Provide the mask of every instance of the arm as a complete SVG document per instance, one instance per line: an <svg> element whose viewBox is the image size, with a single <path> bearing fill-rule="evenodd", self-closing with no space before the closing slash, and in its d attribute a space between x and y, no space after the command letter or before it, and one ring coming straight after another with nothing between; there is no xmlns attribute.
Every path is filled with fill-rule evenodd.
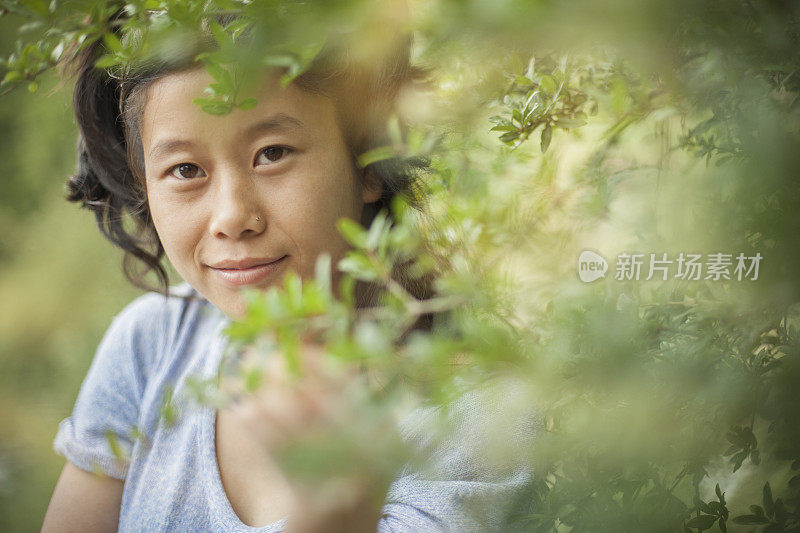
<svg viewBox="0 0 800 533"><path fill-rule="evenodd" d="M94 475L67 462L58 480L41 528L43 533L58 532L117 532L124 480L111 477Z"/></svg>
<svg viewBox="0 0 800 533"><path fill-rule="evenodd" d="M52 496L42 527L42 531L117 531L120 514L124 480L128 466L128 456L135 443L131 430L138 423L139 407L147 376L147 370L153 366L153 360L168 343L167 326L169 317L162 296L147 294L135 300L116 316L103 338L81 387L71 415L60 422L53 444L55 452L67 459ZM112 448L110 437L117 443Z"/></svg>

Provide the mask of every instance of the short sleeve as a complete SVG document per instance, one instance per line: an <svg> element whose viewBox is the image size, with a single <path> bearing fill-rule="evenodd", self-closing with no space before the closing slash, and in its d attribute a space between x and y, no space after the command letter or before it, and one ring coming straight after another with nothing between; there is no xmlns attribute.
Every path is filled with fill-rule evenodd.
<svg viewBox="0 0 800 533"><path fill-rule="evenodd" d="M122 479L126 476L138 421L139 409L149 373L161 354L168 338L169 319L165 313L166 299L159 294L149 293L134 300L114 318L98 347L88 372L83 381L71 415L60 422L53 444L54 450L76 466L87 471Z"/></svg>
<svg viewBox="0 0 800 533"><path fill-rule="evenodd" d="M526 401L526 392L521 382L506 382L489 389L467 392L441 417L439 408L419 407L401 423L402 434L406 440L416 446L426 461L421 467L406 466L398 479L390 486L378 526L378 533L445 532L477 532L502 531L515 503L532 481L533 472L529 460L530 449L541 430L541 420L532 404ZM441 440L432 438L443 421L451 428Z"/></svg>

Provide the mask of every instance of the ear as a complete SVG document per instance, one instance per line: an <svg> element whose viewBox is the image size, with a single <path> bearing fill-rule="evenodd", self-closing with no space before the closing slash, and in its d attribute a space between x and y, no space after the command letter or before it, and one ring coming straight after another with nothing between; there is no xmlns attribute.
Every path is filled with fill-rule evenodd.
<svg viewBox="0 0 800 533"><path fill-rule="evenodd" d="M371 167L364 170L364 175L362 191L362 199L364 203L372 203L378 201L382 195L382 185L379 179L376 177Z"/></svg>

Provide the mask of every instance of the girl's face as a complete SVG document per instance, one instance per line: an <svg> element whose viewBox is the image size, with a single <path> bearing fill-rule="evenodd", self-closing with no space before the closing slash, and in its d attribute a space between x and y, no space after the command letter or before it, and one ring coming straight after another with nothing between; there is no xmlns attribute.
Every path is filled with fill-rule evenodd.
<svg viewBox="0 0 800 533"><path fill-rule="evenodd" d="M259 105L247 111L236 110L225 116L206 114L192 99L205 97L203 90L213 79L201 68L162 77L150 86L143 112L142 129L147 197L153 221L168 258L186 281L230 318L242 317L246 308L241 288L264 288L281 283L286 272L295 271L303 279L313 276L317 255L327 251L335 264L349 248L334 226L341 216L359 221L364 203L376 201L380 195L379 186L361 187L330 99L291 86L281 89L276 76L269 76L255 95Z"/></svg>

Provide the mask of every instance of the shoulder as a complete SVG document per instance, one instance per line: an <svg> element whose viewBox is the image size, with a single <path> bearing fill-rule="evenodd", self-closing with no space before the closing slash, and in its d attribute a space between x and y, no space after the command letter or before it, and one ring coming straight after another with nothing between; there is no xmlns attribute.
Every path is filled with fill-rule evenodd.
<svg viewBox="0 0 800 533"><path fill-rule="evenodd" d="M187 306L195 299L203 299L187 282L170 288L168 297L156 292L148 292L139 296L126 305L114 318L112 323L119 323L136 324L140 326L155 322L161 322L166 318L179 318Z"/></svg>
<svg viewBox="0 0 800 533"><path fill-rule="evenodd" d="M211 305L187 283L171 287L168 296L150 291L136 298L124 307L113 319L101 343L101 351L120 351L133 357L142 374L148 374L173 348L180 331L199 318L201 310Z"/></svg>
<svg viewBox="0 0 800 533"><path fill-rule="evenodd" d="M126 477L130 453L141 428L143 409L148 388L164 363L169 363L173 354L182 353L177 344L191 337L199 320L206 316L213 316L202 311L214 307L186 284L171 288L169 297L155 293L141 295L124 307L113 319L98 347L86 376L83 381L71 416L61 422L54 443L54 449L80 468L89 471L99 470L118 478Z"/></svg>

